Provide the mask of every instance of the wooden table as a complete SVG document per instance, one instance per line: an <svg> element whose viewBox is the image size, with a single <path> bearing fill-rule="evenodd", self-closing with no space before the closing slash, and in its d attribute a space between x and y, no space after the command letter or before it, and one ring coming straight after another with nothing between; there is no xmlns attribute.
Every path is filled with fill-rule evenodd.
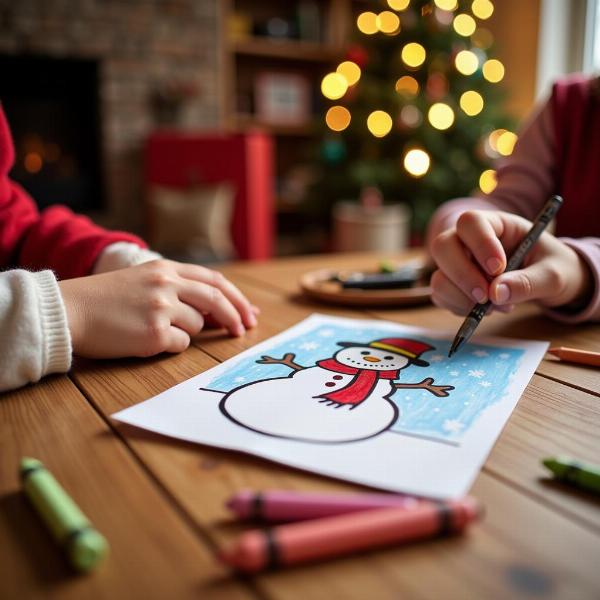
<svg viewBox="0 0 600 600"><path fill-rule="evenodd" d="M429 305L403 309L357 310L315 304L298 295L297 281L301 273L324 266L344 268L373 266L376 257L364 255L288 259L257 264L237 263L222 269L262 310L259 327L238 340L208 331L184 354L143 360L79 361L69 375L49 377L40 383L0 397L0 598L247 598L294 599L317 598L600 598L600 500L548 480L539 458L561 452L600 463L600 370L543 360L471 490L487 506L486 518L462 536L378 551L248 578L236 576L215 561L215 549L243 529L231 521L222 503L239 488L286 488L308 490L356 490L360 488L239 454L177 441L111 422L109 414L142 401L291 326L312 312L381 319L455 330L461 320ZM71 572L18 489L17 466L22 455L36 456L45 462L111 543L111 556L95 573L81 577ZM533 307L523 307L511 315L495 315L486 319L480 329L488 334L541 339L587 349L600 349L600 325L565 326L548 321Z"/></svg>

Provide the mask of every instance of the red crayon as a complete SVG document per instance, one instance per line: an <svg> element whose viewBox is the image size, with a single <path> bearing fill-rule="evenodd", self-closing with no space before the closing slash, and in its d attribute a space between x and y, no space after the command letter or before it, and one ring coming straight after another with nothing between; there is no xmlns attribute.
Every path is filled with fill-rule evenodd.
<svg viewBox="0 0 600 600"><path fill-rule="evenodd" d="M235 543L219 553L221 560L239 570L246 572L257 572L266 568L285 566L338 556L362 550L459 532L480 515L480 506L474 498L466 498L462 500L444 502L424 501L411 508L382 508L283 525L265 531L255 530L242 534Z"/></svg>
<svg viewBox="0 0 600 600"><path fill-rule="evenodd" d="M228 500L227 507L241 519L255 518L273 522L297 521L324 517L378 508L393 507L413 508L420 501L416 498L404 495L387 493L337 493L303 492L284 490L271 490L263 492L245 490L236 494Z"/></svg>

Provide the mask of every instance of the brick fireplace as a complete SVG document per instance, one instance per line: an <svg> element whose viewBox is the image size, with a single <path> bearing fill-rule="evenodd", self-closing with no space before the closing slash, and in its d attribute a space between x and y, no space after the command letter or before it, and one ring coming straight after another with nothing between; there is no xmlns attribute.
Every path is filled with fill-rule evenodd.
<svg viewBox="0 0 600 600"><path fill-rule="evenodd" d="M97 155L93 156L94 140L90 139L90 147L78 146L80 153L91 153L80 160L87 165L97 162L100 194L85 208L106 225L139 229L142 212L142 150L145 139L158 127L165 126L188 130L215 129L221 122L221 89L219 57L219 0L39 0L0 1L0 56L8 60L22 58L24 67L49 58L54 66L61 61L88 62L96 72ZM9 93L16 80L0 72L0 100ZM40 98L49 93L47 86L59 86L55 79L45 80L32 71L31 78L40 77ZM93 126L89 132L91 139L95 135Z"/></svg>

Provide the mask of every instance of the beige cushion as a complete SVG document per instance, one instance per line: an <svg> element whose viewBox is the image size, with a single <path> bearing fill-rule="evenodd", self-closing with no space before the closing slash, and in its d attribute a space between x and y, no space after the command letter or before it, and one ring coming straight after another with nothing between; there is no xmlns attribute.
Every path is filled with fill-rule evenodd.
<svg viewBox="0 0 600 600"><path fill-rule="evenodd" d="M224 182L220 184L196 186L183 190L158 186L152 186L149 191L148 201L149 221L149 242L154 249L166 255L186 255L192 257L208 253L219 259L226 259L235 256L235 251L231 237L231 220L234 197L234 190L232 184Z"/></svg>

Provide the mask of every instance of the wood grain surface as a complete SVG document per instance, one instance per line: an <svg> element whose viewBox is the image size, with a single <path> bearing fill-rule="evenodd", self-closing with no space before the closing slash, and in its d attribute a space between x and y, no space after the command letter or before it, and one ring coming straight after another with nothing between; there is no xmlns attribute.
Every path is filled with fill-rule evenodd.
<svg viewBox="0 0 600 600"><path fill-rule="evenodd" d="M363 254L289 259L260 263L237 263L222 269L261 309L259 326L241 338L229 338L219 331L204 331L184 354L142 360L98 361L77 360L69 378L61 376L0 397L0 495L0 550L0 597L115 597L267 598L277 600L316 598L600 598L600 499L552 481L539 463L546 455L569 454L600 464L600 371L545 359L533 377L471 491L486 506L486 517L463 536L364 553L327 562L241 578L215 563L214 551L248 526L233 521L223 502L241 488L357 491L364 488L282 466L255 457L175 440L111 421L110 414L144 400L223 361L294 324L314 312L392 321L454 331L462 321L430 305L376 310L320 305L300 295L297 281L303 273L319 268L371 268L385 257ZM31 454L46 462L112 544L111 558L95 573L86 577L72 575L30 511L19 490L15 469L21 454ZM536 307L524 307L509 315L493 315L483 320L481 334L550 340L554 344L593 349L600 347L599 325L566 326L549 321Z"/></svg>

